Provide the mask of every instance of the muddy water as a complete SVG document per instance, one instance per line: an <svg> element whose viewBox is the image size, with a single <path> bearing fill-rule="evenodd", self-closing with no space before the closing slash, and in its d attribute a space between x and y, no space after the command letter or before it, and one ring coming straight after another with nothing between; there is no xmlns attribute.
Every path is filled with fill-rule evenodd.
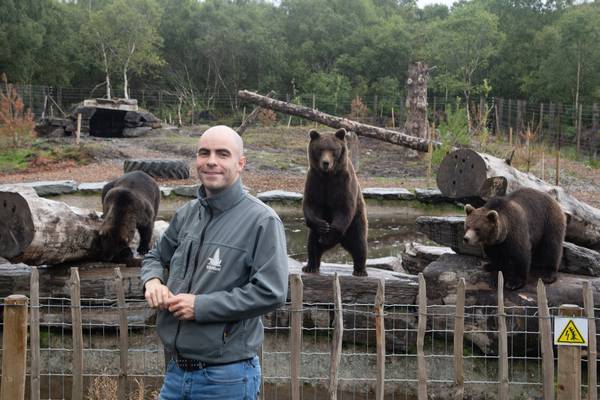
<svg viewBox="0 0 600 400"><path fill-rule="evenodd" d="M369 227L368 240L369 258L374 258L399 255L404 250L404 243L413 241L432 244L424 235L415 230L415 221L418 216L427 215L433 216L452 215L461 215L461 210L451 205L439 205L435 206L427 205L414 201L369 201L367 203L367 211ZM306 261L307 255L306 251L307 229L304 222L300 204L291 204L272 203L270 204L281 217L285 227L289 256L300 261ZM101 211L100 195L79 195L69 194L51 198L74 206ZM179 197L170 197L161 200L158 218L169 221L176 209L188 202L191 198ZM323 257L323 262L351 262L351 256L339 246L326 253Z"/></svg>

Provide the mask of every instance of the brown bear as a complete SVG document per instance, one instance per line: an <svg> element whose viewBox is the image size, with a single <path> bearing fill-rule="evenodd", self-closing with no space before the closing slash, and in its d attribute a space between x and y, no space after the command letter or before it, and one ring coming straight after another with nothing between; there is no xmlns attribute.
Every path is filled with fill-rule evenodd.
<svg viewBox="0 0 600 400"><path fill-rule="evenodd" d="M332 248L338 243L352 255L354 267L353 276L367 276L365 265L367 256L367 221L365 204L353 165L348 156L345 129L340 129L333 133L321 134L315 130L309 131L310 141L308 147L309 168L305 185L303 200L303 211L306 224L309 228L308 243L308 262L302 271L309 272L319 272L321 257L325 251Z"/></svg>
<svg viewBox="0 0 600 400"><path fill-rule="evenodd" d="M464 242L473 245L481 244L490 262L489 269L493 271L501 270L505 276L505 288L515 290L525 285L531 268L539 270L542 280L546 283L554 282L562 256L562 251L566 228L566 218L559 204L548 194L529 188L521 188L504 197L495 197L486 202L482 207L476 209L468 204L464 207L466 212Z"/></svg>
<svg viewBox="0 0 600 400"><path fill-rule="evenodd" d="M160 199L160 191L158 185L154 179L144 172L140 171L134 171L125 174L118 178L104 185L101 196L103 208L103 223L99 232L99 236L101 251L101 256L104 261L127 261L133 257L129 244L133 238L137 228L140 238L138 249L138 254L144 254L148 252L155 219L158 211Z"/></svg>

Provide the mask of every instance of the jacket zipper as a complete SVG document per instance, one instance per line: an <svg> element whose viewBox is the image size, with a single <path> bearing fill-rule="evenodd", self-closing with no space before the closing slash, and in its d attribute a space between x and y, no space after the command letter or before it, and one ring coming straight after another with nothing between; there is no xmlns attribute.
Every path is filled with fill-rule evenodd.
<svg viewBox="0 0 600 400"><path fill-rule="evenodd" d="M191 291L191 287L193 282L192 279L194 276L197 268L200 251L203 244L204 239L206 231L211 221L213 216L211 208L207 207L208 212L209 210L209 218L201 233L200 241L196 255L193 269L190 278L188 288L186 293L189 293ZM177 340L180 332L182 321L178 319L178 324L174 340L174 345L175 355L178 356L179 352L177 348ZM186 266L186 273L187 271L187 264Z"/></svg>

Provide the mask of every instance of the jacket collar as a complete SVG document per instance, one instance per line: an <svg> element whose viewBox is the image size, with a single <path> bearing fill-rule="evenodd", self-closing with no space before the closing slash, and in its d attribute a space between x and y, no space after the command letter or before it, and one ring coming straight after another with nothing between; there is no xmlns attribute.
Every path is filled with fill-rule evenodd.
<svg viewBox="0 0 600 400"><path fill-rule="evenodd" d="M210 208L214 211L222 212L231 208L239 202L245 195L241 181L239 177L233 184L214 196L208 197L207 198L205 189L203 185L198 189L198 199L201 206Z"/></svg>

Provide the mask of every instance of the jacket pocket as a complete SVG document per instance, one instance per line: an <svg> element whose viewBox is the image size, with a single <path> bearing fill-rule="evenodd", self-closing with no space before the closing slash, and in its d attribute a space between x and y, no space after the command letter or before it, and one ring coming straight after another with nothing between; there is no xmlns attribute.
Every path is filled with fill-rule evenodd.
<svg viewBox="0 0 600 400"><path fill-rule="evenodd" d="M174 253L171 259L169 276L171 279L171 275L175 279L184 279L186 274L187 266L189 265L191 257L191 253L193 249L193 242L189 238L185 238L181 243L177 249Z"/></svg>

